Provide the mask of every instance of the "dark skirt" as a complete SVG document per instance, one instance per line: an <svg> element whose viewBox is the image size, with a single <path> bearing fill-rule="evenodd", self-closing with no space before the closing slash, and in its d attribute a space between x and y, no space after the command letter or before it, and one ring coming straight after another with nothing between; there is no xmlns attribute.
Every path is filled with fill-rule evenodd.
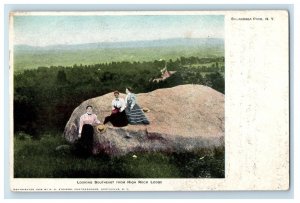
<svg viewBox="0 0 300 203"><path fill-rule="evenodd" d="M104 123L105 125L108 121L109 122L115 127L120 127L127 126L128 124L127 116L126 115L125 111L122 112L114 113L113 113L109 116L105 117Z"/></svg>
<svg viewBox="0 0 300 203"><path fill-rule="evenodd" d="M150 122L149 122L141 108L140 108L138 104L135 104L132 110L129 110L131 109L127 107L125 110L129 124L135 125L136 124L150 124Z"/></svg>
<svg viewBox="0 0 300 203"><path fill-rule="evenodd" d="M93 140L94 130L93 126L88 124L84 124L82 128L81 137L75 144L76 150L78 153L78 155L87 155L87 156L92 154L93 146Z"/></svg>

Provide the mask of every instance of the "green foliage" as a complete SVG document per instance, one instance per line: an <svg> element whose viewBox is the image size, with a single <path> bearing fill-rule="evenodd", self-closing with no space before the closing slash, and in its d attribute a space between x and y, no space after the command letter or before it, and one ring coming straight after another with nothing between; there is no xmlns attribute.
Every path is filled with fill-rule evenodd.
<svg viewBox="0 0 300 203"><path fill-rule="evenodd" d="M192 153L173 153L169 154L159 153L130 153L124 156L111 158L105 155L89 156L77 156L74 152L75 149L71 145L71 151L64 147L64 150L56 150L58 146L67 144L61 136L41 135L39 140L26 139L22 140L15 136L14 143L14 177L17 178L209 178L224 178L224 148L217 148L207 155L207 151L203 150Z"/></svg>
<svg viewBox="0 0 300 203"><path fill-rule="evenodd" d="M21 131L30 134L36 138L42 133L46 131L63 131L65 125L74 109L82 102L90 98L100 96L112 91L117 90L124 92L126 87L131 86L135 93L146 92L161 88L172 87L183 84L200 84L209 86L223 93L225 89L223 73L220 72L222 68L215 65L224 63L224 57L208 58L191 57L187 58L183 56L175 60L163 61L155 60L151 62L127 62L129 61L105 63L90 65L75 64L72 66L52 66L48 68L44 66L31 70L26 70L22 72L15 72L14 77L14 122L15 132ZM161 70L167 64L168 71L178 71L166 80L159 82L153 82L153 79L161 76ZM210 64L214 64L214 67L210 66L203 71L201 68L201 63Z"/></svg>
<svg viewBox="0 0 300 203"><path fill-rule="evenodd" d="M223 93L225 93L225 83L224 78L221 73L217 72L209 74L208 73L205 77L205 85L212 87L212 88L217 90Z"/></svg>
<svg viewBox="0 0 300 203"><path fill-rule="evenodd" d="M141 153L131 154L121 157L110 158L104 155L92 156L88 153L83 155L79 145L71 146L62 150L55 150L57 146L67 144L61 136L51 136L63 131L65 125L74 109L82 102L90 98L100 96L117 89L123 93L128 86L133 87L135 93L146 92L161 88L172 87L184 84L198 84L210 86L216 90L224 93L225 89L224 78L224 57L199 57L182 55L177 57L160 55L160 50L155 50L157 55L143 57L143 62L135 61L124 53L124 60L116 60L112 62L99 63L99 53L86 53L81 56L77 54L67 56L69 63L54 64L64 59L64 54L55 53L49 55L51 60L41 60L43 53L36 59L32 55L19 60L18 55L15 61L19 69L14 74L14 131L16 132L14 140L14 176L20 178L70 178L74 177L129 178L169 178L192 177L224 177L224 149L217 149L209 155L204 156L205 152L164 154L160 153ZM166 64L169 71L177 71L169 78L160 82L153 82L153 79L161 76L161 70ZM41 65L36 69L26 70L28 63L31 68L37 65ZM92 60L81 58L87 54L91 54ZM161 57L168 58L167 64L164 60L153 60ZM200 52L193 55L201 56ZM144 54L141 50L139 57ZM145 62L150 59L155 61ZM81 65L83 64L95 64L93 65Z"/></svg>
<svg viewBox="0 0 300 203"><path fill-rule="evenodd" d="M28 140L33 139L31 138L33 137L28 134L21 131L19 131L19 132L15 134L16 139L23 140Z"/></svg>

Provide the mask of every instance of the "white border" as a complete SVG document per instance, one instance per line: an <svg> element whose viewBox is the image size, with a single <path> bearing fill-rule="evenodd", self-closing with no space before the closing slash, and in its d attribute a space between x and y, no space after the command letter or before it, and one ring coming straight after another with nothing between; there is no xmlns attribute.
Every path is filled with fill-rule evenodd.
<svg viewBox="0 0 300 203"><path fill-rule="evenodd" d="M295 158L294 165L295 169L294 186L290 192L295 193L293 199L287 199L273 200L271 194L250 192L245 193L235 192L229 194L229 196L223 193L214 193L215 200L211 200L210 202L234 202L238 201L251 202L254 200L246 200L243 198L251 198L255 197L261 199L255 201L276 202L299 202L299 182L300 178L298 173L299 169L299 160ZM300 25L299 21L300 17L300 8L298 0L280 0L276 1L268 0L256 0L246 1L234 0L226 1L222 0L216 1L213 0L204 2L192 1L173 0L172 2L168 1L169 4L176 4L180 3L183 4L192 3L197 4L201 3L218 4L226 4L230 7L230 4L238 4L244 8L244 4L269 4L271 7L274 3L287 4L294 4L294 16L295 26L291 26L294 32L294 39L291 43L296 45L300 43L299 38L300 34L299 29ZM291 93L292 97L292 101L295 105L294 110L294 121L295 125L291 132L295 134L293 143L295 151L294 154L299 154L299 145L300 141L298 135L300 134L299 127L299 111L300 113L299 105L300 101L299 97L300 75L299 69L295 68L292 76L291 86L295 89ZM49 4L51 3L68 4L69 0L54 0L52 1L48 0L42 1L5 0L1 3L3 12L5 4L28 3L33 3L40 4L44 3ZM0 112L0 127L3 135L0 139L1 143L5 144L4 140L4 118L7 119L7 115L3 115L4 109L8 107L3 105L7 102L1 99ZM150 196L153 198L167 198L178 197L178 193L157 193ZM202 193L190 193L189 195L180 193L180 197L188 198L192 197L197 198L204 198L208 196ZM0 57L1 61L4 61L4 47L5 43L4 32L1 32L2 38L2 47ZM97 0L93 1L87 0L83 3L101 3L112 4L117 2L113 0L109 1L99 1ZM2 183L0 186L1 195L4 199L4 192L7 193L7 190ZM8 156L6 151L1 155L2 159L1 166L8 167L7 163L3 164L4 156ZM37 197L42 198L53 198L52 194L46 194L43 196L34 195ZM295 67L299 67L299 57L295 57L293 62L294 62ZM121 4L128 4L134 2L129 0L117 1ZM118 195L112 195L108 198L126 198L126 196ZM297 46L291 51L294 53L300 53L299 46ZM4 71L0 75L0 81L4 81L5 73L4 75L5 70L1 69ZM166 2L156 1L145 1L144 2L160 4ZM0 84L0 89L1 95L4 95L4 86ZM136 202L141 200L130 200L122 200L122 202ZM245 200L231 200L233 199L225 200L229 197L243 199ZM73 0L72 3L77 4L82 3L80 0ZM4 181L4 171L1 172L0 179ZM282 194L284 199L285 193L271 193L276 196ZM82 202L81 198L76 200L69 200L71 202ZM30 200L22 199L21 202L31 202L36 200ZM4 23L4 16L0 14L0 21ZM135 198L137 194L133 195L128 195L127 198ZM172 200L172 202L179 202L183 201L180 199L178 200ZM143 193L145 197L149 197L148 193ZM6 198L13 198L10 193ZM140 4L143 2L135 1L135 4ZM99 200L90 200L92 202L99 202ZM53 202L50 200L43 200L46 202ZM68 198L67 195L64 197L60 196L60 198ZM3 24L4 30L8 29ZM3 199L4 203L5 202L10 200ZM142 200L148 202L154 200ZM64 202L68 201L67 199L63 199ZM191 200L185 200L185 201L193 202ZM103 198L108 196L102 195ZM193 200L197 202L200 200ZM195 194L199 195L195 197ZM264 199L268 198L272 200Z"/></svg>
<svg viewBox="0 0 300 203"><path fill-rule="evenodd" d="M285 190L289 188L288 133L288 27L288 13L284 11L257 11L236 11L166 12L118 12L114 13L108 12L60 12L59 15L160 15L215 15L225 15L225 61L226 65L225 82L226 89L225 100L225 147L226 151L225 166L226 179L158 179L163 184L151 184L153 180L149 179L149 184L127 184L123 185L117 184L102 184L98 185L94 183L96 181L112 179L93 179L93 183L82 185L78 183L86 179L28 179L14 178L11 174L11 190L16 191L28 192L33 191L95 191L95 189L102 191L198 191L225 190ZM257 21L231 20L238 17L260 17L264 19L274 17L275 21ZM19 15L56 15L56 12L32 13L24 12ZM272 39L271 43L276 43L277 49L273 49L271 44L264 48L261 43L268 39ZM11 68L10 98L13 102L13 77ZM273 103L267 104L262 94L267 94ZM280 122L281 127L276 129L270 126ZM13 175L13 156L11 152L11 173ZM259 119L263 119L260 123L253 120L257 113ZM263 58L257 51L269 52ZM13 115L13 103L10 103L10 114ZM13 121L11 116L10 120L11 126L11 132L13 132ZM274 79L279 83L276 87L273 83ZM138 179L126 179L126 181L138 181ZM13 133L11 133L11 145L13 142ZM12 54L14 47L10 47ZM270 159L273 154L276 158ZM270 105L274 108L267 109ZM270 160L270 164L264 164ZM240 48L245 46L245 50Z"/></svg>

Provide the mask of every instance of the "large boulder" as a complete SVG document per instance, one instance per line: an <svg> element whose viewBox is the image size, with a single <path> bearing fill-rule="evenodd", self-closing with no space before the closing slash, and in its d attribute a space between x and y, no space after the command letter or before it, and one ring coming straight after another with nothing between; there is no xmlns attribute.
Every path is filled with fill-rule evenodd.
<svg viewBox="0 0 300 203"><path fill-rule="evenodd" d="M108 125L106 132L98 132L95 127L94 133L93 154L105 153L111 156L119 155L123 155L129 152L144 151L178 152L189 151L194 151L202 149L211 149L224 146L224 95L207 86L188 84L190 85L182 85L171 88L160 89L147 93L137 94L137 102L142 108L146 107L151 110L145 114L150 121L150 125L130 125L119 128ZM73 112L65 127L64 136L70 143L74 143L78 138L78 127L80 116L85 113L85 109L87 105L92 105L100 121L103 122L105 117L111 114L111 102L114 97L112 92L108 94L87 100L80 104ZM120 94L120 96L125 98L125 94Z"/></svg>

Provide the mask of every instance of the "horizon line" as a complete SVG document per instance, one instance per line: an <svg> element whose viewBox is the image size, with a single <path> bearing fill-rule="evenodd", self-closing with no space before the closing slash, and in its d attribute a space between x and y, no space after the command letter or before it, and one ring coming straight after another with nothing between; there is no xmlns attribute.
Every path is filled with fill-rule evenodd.
<svg viewBox="0 0 300 203"><path fill-rule="evenodd" d="M15 44L12 46L26 46L40 48L44 48L54 46L72 46L81 45L92 44L109 43L117 43L134 42L139 42L156 41L170 40L175 39L223 39L224 41L224 37L185 37L179 38L181 37L176 37L174 38L170 38L158 39L140 40L122 41L107 41L91 42L83 43L65 44L54 44L50 45L38 46L26 44Z"/></svg>

